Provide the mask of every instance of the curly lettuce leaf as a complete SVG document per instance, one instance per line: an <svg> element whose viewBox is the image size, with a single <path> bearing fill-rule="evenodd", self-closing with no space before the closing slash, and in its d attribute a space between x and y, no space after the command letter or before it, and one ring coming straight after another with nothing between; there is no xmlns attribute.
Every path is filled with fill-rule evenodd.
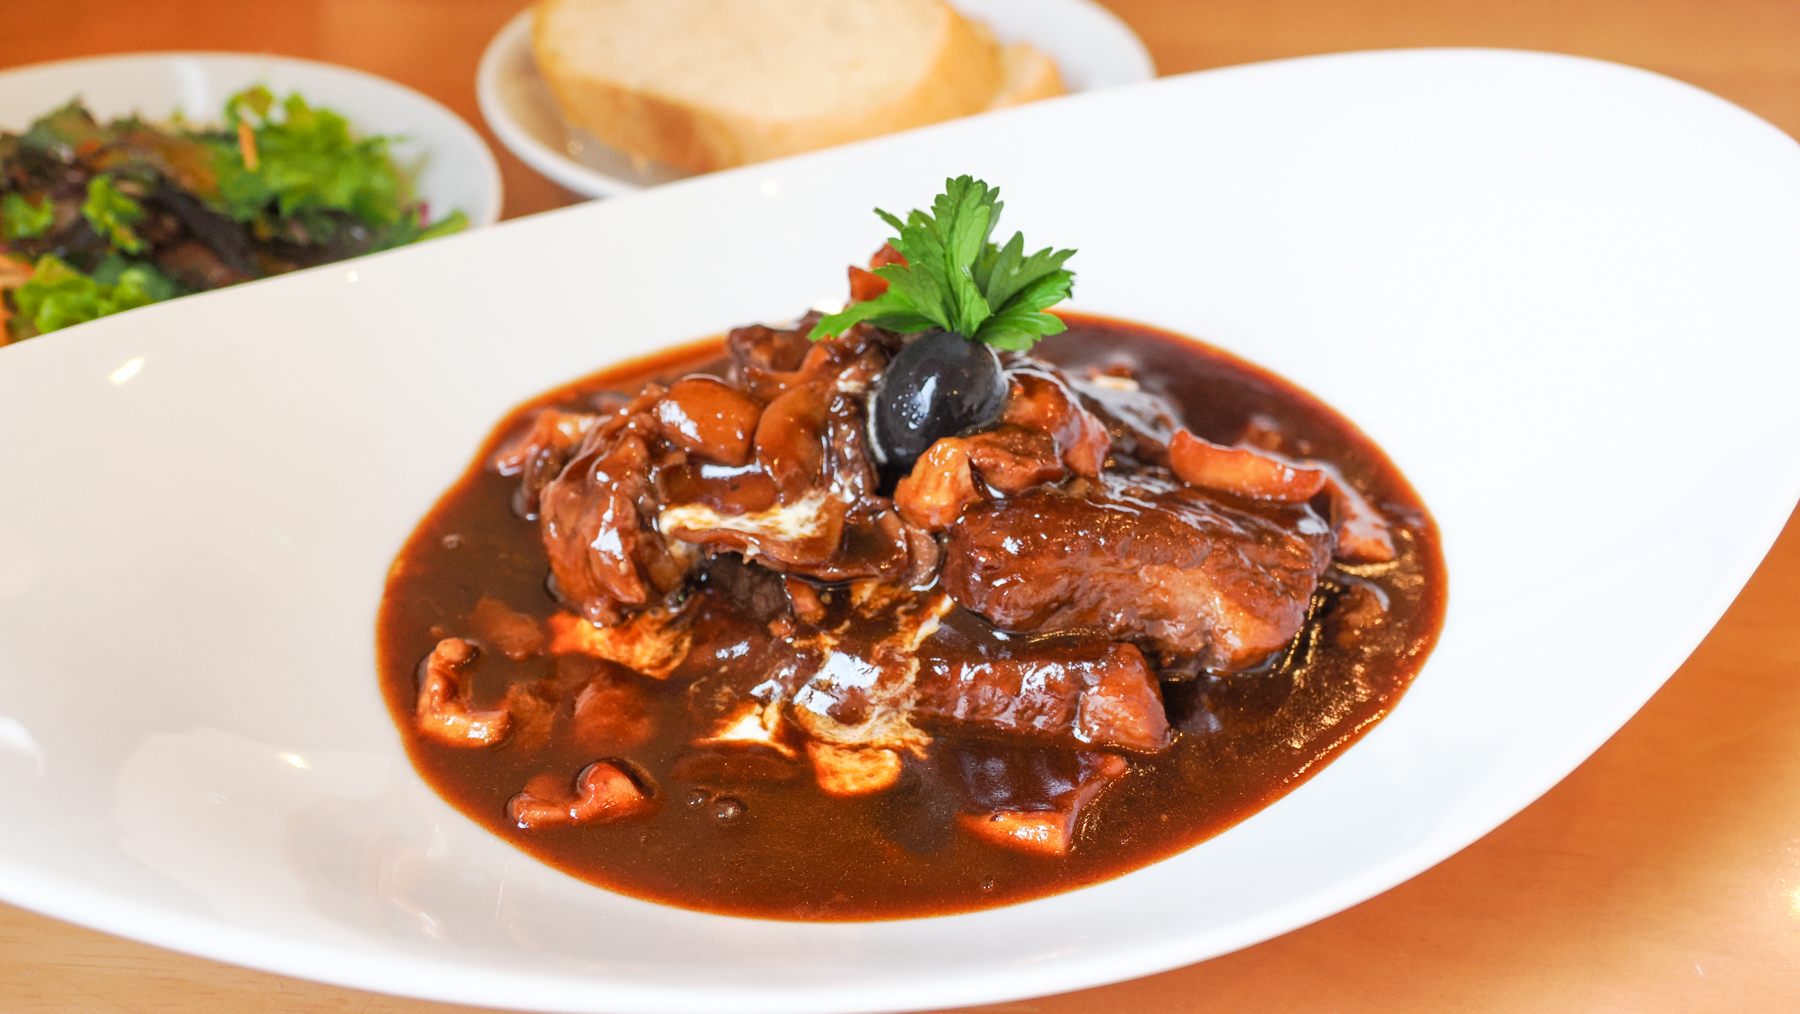
<svg viewBox="0 0 1800 1014"><path fill-rule="evenodd" d="M0 238L10 241L34 238L42 235L52 227L55 217L55 210L52 202L46 198L34 203L16 191L9 191L0 197Z"/></svg>
<svg viewBox="0 0 1800 1014"><path fill-rule="evenodd" d="M146 249L146 244L132 227L143 220L145 213L143 206L135 199L119 190L113 175L102 173L90 179L81 209L83 215L96 233L106 240L111 247L123 253L140 253Z"/></svg>
<svg viewBox="0 0 1800 1014"><path fill-rule="evenodd" d="M231 140L215 140L218 197L223 211L240 222L273 224L272 220L299 220L316 236L327 237L339 226L334 215L347 215L374 229L399 224L408 210L407 186L390 158L387 137L356 138L343 115L311 105L295 93L278 102L267 87L258 86L232 96L225 106L225 128Z"/></svg>
<svg viewBox="0 0 1800 1014"><path fill-rule="evenodd" d="M166 299L179 294L178 287L148 264L109 257L92 275L84 274L53 255L45 255L36 262L30 279L10 292L12 302L30 334L40 334Z"/></svg>

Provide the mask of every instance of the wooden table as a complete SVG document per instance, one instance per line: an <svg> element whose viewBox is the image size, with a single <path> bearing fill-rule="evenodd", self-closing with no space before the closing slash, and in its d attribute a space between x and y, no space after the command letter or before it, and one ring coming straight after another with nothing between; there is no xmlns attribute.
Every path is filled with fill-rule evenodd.
<svg viewBox="0 0 1800 1014"><path fill-rule="evenodd" d="M1135 982L987 1010L1065 1014L1081 1011L1800 1011L1800 523L1794 521L1718 628L1647 707L1577 772L1529 809L1442 866L1348 912L1240 953ZM1164 73L1344 49L1439 45L1518 47L1574 52L1649 67L1707 88L1800 135L1800 0L1378 0L1108 0L1145 39ZM51 0L0 0L0 66L126 50L211 49L270 51L354 65L417 87L479 125L472 80L479 50L523 0ZM119 940L0 905L0 1009L9 1012L343 1011L395 1013L455 1010L246 971ZM511 216L558 207L574 199L507 154L489 136L502 165Z"/></svg>

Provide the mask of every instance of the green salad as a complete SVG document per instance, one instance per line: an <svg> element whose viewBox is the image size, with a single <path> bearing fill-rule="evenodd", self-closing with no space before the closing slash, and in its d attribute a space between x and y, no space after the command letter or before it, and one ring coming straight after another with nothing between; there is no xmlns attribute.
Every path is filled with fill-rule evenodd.
<svg viewBox="0 0 1800 1014"><path fill-rule="evenodd" d="M412 192L410 176L391 157L388 137L359 137L340 113L311 105L295 93L280 99L260 85L231 96L218 126L198 127L177 120L163 125L131 117L101 123L77 100L37 120L21 133L0 133L0 345L149 303L390 248L460 230L468 223L460 210L435 218Z"/></svg>

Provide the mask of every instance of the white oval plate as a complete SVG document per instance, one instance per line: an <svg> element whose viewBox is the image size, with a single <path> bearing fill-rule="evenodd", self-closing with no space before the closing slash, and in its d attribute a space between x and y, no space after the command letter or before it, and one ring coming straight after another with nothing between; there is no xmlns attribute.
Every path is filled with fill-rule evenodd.
<svg viewBox="0 0 1800 1014"><path fill-rule="evenodd" d="M509 21L486 48L477 71L477 96L483 116L502 144L538 172L580 196L597 197L628 193L690 175L659 163L642 164L582 130L566 124L536 67L531 44L532 11L527 9ZM1142 42L1121 19L1092 0L952 0L957 8L989 25L1002 42L1026 41L1054 57L1069 92L1076 93L1149 80L1156 74L1150 57Z"/></svg>
<svg viewBox="0 0 1800 1014"><path fill-rule="evenodd" d="M0 71L0 129L18 131L37 118L79 96L102 119L138 113L150 121L164 121L177 111L196 124L219 123L226 98L245 87L264 83L281 95L296 90L311 103L343 113L360 134L385 134L395 138L389 149L400 166L418 166L415 189L434 217L461 209L475 228L498 221L502 202L501 178L494 157L476 131L444 106L409 88L365 72L312 61L261 54L167 52L115 55L38 64Z"/></svg>
<svg viewBox="0 0 1800 1014"><path fill-rule="evenodd" d="M74 342L25 342L0 355L0 764L0 898L80 923L229 961L377 990L469 1003L557 1011L812 1011L938 1007L1065 990L1162 970L1247 945L1345 908L1429 867L1494 827L1560 779L1627 719L1697 644L1751 573L1800 495L1800 302L1800 147L1776 129L1714 96L1645 72L1579 59L1505 52L1414 51L1324 57L1224 70L1083 96L704 178L95 322ZM1078 246L1078 308L1127 316L1221 342L1324 396L1391 452L1440 521L1452 588L1441 644L1394 714L1293 794L1193 850L1093 888L983 913L883 923L801 924L719 917L637 901L582 884L518 853L443 803L411 770L376 686L372 623L392 555L504 411L525 397L608 362L843 295L843 271L883 234L869 207L921 204L960 170L1003 185L1009 221L1035 242Z"/></svg>

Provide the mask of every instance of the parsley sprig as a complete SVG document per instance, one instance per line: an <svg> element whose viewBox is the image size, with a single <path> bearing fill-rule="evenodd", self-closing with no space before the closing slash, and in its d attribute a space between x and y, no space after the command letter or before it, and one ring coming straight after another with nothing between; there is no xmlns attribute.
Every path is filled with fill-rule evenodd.
<svg viewBox="0 0 1800 1014"><path fill-rule="evenodd" d="M904 220L878 208L875 212L899 234L887 241L906 261L877 268L874 273L888 282L887 292L821 319L809 335L814 340L839 334L864 321L902 334L940 328L1004 351L1024 351L1041 338L1064 331L1064 322L1045 311L1070 295L1074 275L1062 266L1076 251L1044 249L1026 256L1022 234L1016 233L1001 247L990 239L1003 207L998 189L966 175L945 181L945 190L934 199L931 211L912 210Z"/></svg>

